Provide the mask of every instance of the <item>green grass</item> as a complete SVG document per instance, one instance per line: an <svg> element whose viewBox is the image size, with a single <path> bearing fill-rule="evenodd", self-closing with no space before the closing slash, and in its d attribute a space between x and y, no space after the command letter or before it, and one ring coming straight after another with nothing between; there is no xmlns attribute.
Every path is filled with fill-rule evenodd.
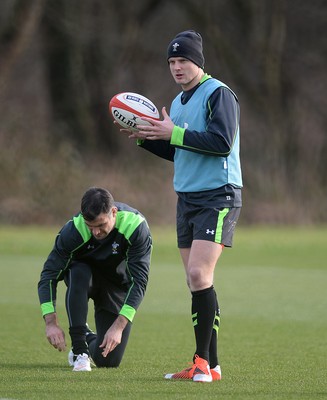
<svg viewBox="0 0 327 400"><path fill-rule="evenodd" d="M47 343L38 302L36 287L43 262L50 250L58 228L15 227L0 227L0 264L1 280L0 303L1 322L0 361L0 398L39 400L48 399L151 399L256 399L327 399L327 345L327 295L327 228L238 228L235 235L234 248L225 250L216 268L215 286L219 294L222 316L219 345L223 377L222 381L209 384L196 384L192 382L172 382L163 380L163 373L180 370L190 361L194 348L193 330L190 315L190 298L185 282L183 269L175 245L174 229L153 229L154 245L151 273L147 294L136 316L129 344L120 368L111 370L93 369L91 373L72 373L67 364L67 353L58 353ZM58 311L62 326L67 330L67 321L64 310L64 287L60 285Z"/></svg>

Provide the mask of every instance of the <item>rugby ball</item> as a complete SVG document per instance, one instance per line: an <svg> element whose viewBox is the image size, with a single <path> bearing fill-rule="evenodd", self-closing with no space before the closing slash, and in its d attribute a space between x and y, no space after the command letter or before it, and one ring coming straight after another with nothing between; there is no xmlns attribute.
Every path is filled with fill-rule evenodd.
<svg viewBox="0 0 327 400"><path fill-rule="evenodd" d="M124 128L130 129L135 131L137 130L136 125L151 125L151 124L141 119L143 117L147 117L152 118L156 120L160 120L160 115L156 106L147 98L139 94L131 92L123 92L113 96L109 103L109 112L117 123L118 123Z"/></svg>

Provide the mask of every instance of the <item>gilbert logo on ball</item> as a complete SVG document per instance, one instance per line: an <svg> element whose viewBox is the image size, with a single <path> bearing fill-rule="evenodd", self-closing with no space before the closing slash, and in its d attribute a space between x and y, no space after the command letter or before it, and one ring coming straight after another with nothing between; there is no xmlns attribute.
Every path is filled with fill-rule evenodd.
<svg viewBox="0 0 327 400"><path fill-rule="evenodd" d="M145 117L151 118L159 121L160 116L157 108L152 101L145 97L139 94L130 92L124 92L113 96L109 103L109 113L113 116L114 120L118 123L124 128L133 130L137 130L136 125L151 125L146 121L144 121L140 118Z"/></svg>

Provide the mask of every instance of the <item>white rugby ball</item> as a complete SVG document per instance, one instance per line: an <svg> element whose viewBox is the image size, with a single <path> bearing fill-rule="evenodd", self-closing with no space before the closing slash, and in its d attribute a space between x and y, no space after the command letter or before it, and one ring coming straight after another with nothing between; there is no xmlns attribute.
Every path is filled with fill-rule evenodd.
<svg viewBox="0 0 327 400"><path fill-rule="evenodd" d="M131 92L123 92L113 96L109 103L109 113L113 116L114 120L118 123L124 128L125 128L137 131L136 125L152 125L149 123L141 119L143 117L148 117L156 120L160 120L160 115L157 108L152 101L145 97L139 94Z"/></svg>

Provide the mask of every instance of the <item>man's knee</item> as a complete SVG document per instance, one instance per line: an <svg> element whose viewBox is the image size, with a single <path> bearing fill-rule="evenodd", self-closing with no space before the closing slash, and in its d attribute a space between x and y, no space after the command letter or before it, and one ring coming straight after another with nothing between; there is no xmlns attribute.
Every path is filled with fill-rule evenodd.
<svg viewBox="0 0 327 400"><path fill-rule="evenodd" d="M106 357L103 357L101 353L102 352L97 352L92 358L94 362L98 368L118 368L121 362L121 357L118 357L114 355L110 354Z"/></svg>
<svg viewBox="0 0 327 400"><path fill-rule="evenodd" d="M70 269L67 273L65 279L67 286L71 286L76 283L77 283L77 285L73 285L78 287L79 288L83 289L91 287L92 283L92 270L90 266L86 264L82 263L72 263L72 265Z"/></svg>
<svg viewBox="0 0 327 400"><path fill-rule="evenodd" d="M212 285L212 275L208 273L203 269L198 267L190 267L188 270L187 277L187 281L188 285L191 289L192 290L199 290L208 287Z"/></svg>
<svg viewBox="0 0 327 400"><path fill-rule="evenodd" d="M90 279L92 275L92 271L90 266L89 265L84 263L74 262L71 267L71 272L74 277L76 277L76 276L83 279Z"/></svg>

